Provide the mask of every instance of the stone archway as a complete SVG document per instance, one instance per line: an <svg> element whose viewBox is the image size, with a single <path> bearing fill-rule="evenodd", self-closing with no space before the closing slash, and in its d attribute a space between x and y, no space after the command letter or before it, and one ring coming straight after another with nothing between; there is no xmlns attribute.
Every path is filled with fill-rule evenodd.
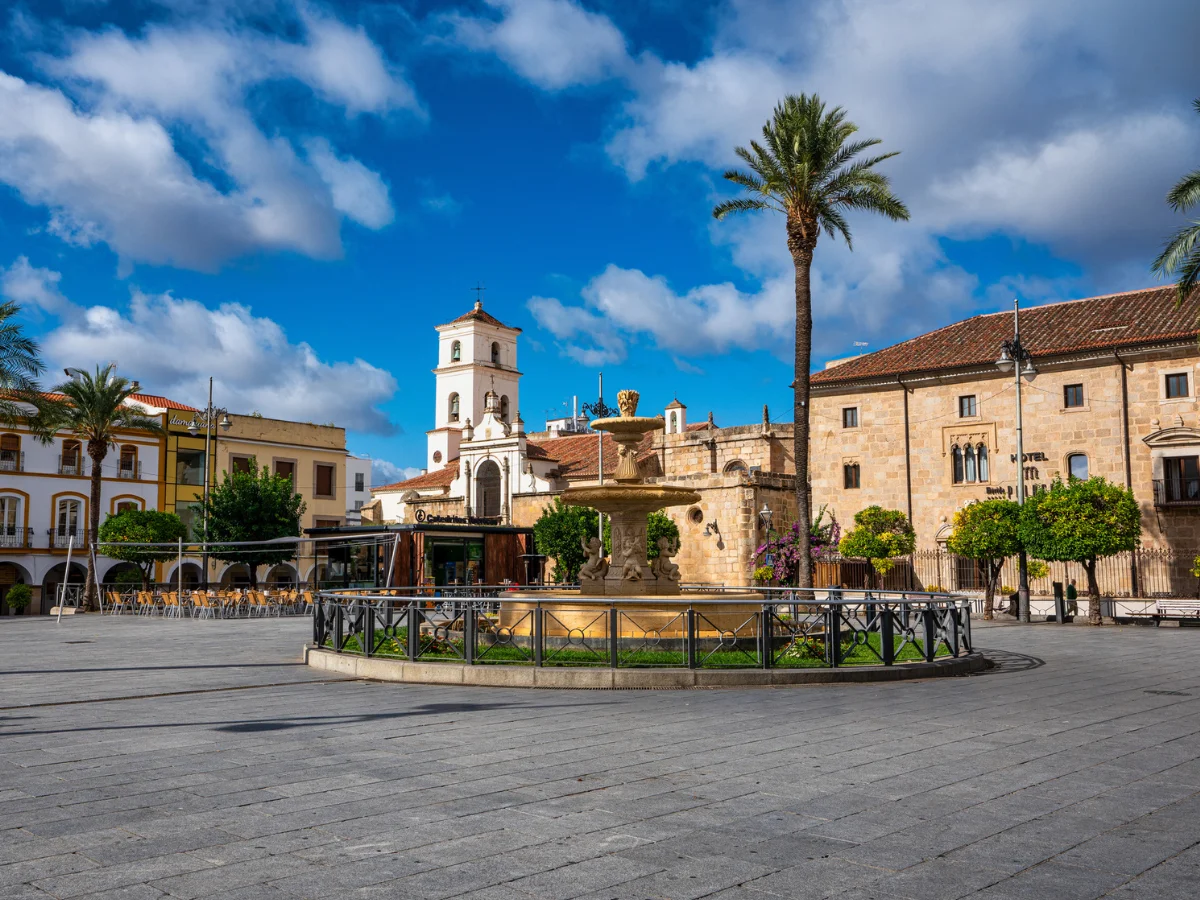
<svg viewBox="0 0 1200 900"><path fill-rule="evenodd" d="M488 459L481 463L476 470L475 483L475 515L483 517L499 517L501 513L501 475L500 468L494 460Z"/></svg>
<svg viewBox="0 0 1200 900"><path fill-rule="evenodd" d="M32 584L32 580L28 572L22 566L9 562L0 562L0 615L21 614L30 614L37 604L33 602L21 612L10 610L5 603L5 598L9 589L16 584Z"/></svg>

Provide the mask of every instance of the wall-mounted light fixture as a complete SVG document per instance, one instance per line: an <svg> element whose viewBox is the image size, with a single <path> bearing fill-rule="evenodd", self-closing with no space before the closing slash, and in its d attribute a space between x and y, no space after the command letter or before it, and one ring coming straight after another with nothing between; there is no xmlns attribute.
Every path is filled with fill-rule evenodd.
<svg viewBox="0 0 1200 900"><path fill-rule="evenodd" d="M717 521L714 521L707 524L705 529L704 536L710 536L714 533L720 536L720 532Z"/></svg>

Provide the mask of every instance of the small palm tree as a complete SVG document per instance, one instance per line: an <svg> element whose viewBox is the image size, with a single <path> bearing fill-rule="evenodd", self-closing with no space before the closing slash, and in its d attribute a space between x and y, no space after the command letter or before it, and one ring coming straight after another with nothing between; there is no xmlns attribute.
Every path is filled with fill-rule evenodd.
<svg viewBox="0 0 1200 900"><path fill-rule="evenodd" d="M102 482L102 465L110 447L115 445L117 430L135 429L161 434L163 430L158 419L145 416L125 401L140 388L137 383L113 374L114 366L97 367L94 376L82 371L78 376L51 389L51 397L42 403L36 432L43 441L50 442L55 434L64 431L69 432L86 444L87 453L92 463L90 479L89 534L94 541L99 529ZM89 553L85 591L85 608L95 609L96 599L92 557Z"/></svg>
<svg viewBox="0 0 1200 900"><path fill-rule="evenodd" d="M897 152L857 159L862 152L881 143L878 139L851 140L857 129L840 106L828 110L817 95L787 95L763 127L763 145L752 141L749 149L739 147L734 151L751 168L749 173L731 169L723 177L744 189L749 196L726 201L715 206L712 214L719 220L732 213L771 210L785 214L787 242L795 268L795 305L794 447L798 517L811 523L811 505L808 470L809 424L809 383L811 363L812 324L810 272L818 236L823 231L831 237L840 236L853 248L845 213L852 210L874 212L895 220L907 220L910 212L892 192L888 178L873 168ZM799 586L812 587L812 566L808 528L800 528Z"/></svg>
<svg viewBox="0 0 1200 900"><path fill-rule="evenodd" d="M37 342L24 335L19 324L15 320L20 308L15 302L0 302L0 423L13 424L26 415L16 401L27 398L30 402L38 395L39 389L35 379L44 369L38 356L39 350Z"/></svg>
<svg viewBox="0 0 1200 900"><path fill-rule="evenodd" d="M1181 304L1200 280L1200 221L1194 221L1174 235L1152 265L1152 271L1159 275L1176 281L1178 300ZM1200 170L1194 170L1182 178L1167 195L1167 202L1175 212L1187 212L1200 202ZM1200 98L1192 102L1195 110L1200 113Z"/></svg>

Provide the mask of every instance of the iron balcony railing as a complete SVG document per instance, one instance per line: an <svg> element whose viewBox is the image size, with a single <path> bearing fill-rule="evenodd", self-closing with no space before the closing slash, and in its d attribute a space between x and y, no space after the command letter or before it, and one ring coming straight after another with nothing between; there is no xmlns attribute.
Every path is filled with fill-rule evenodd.
<svg viewBox="0 0 1200 900"><path fill-rule="evenodd" d="M117 475L119 479L140 479L141 473L140 461L138 462L121 462L119 465Z"/></svg>
<svg viewBox="0 0 1200 900"><path fill-rule="evenodd" d="M453 590L409 589L318 593L313 610L313 647L335 652L446 664L560 666L712 668L792 668L891 665L961 656L972 652L969 599L950 595L833 590L745 589L742 595L660 597L632 604L609 598L559 597L521 587L522 597L511 597L511 587L473 587L468 594Z"/></svg>
<svg viewBox="0 0 1200 900"><path fill-rule="evenodd" d="M1200 478L1186 478L1180 477L1153 481L1155 506L1160 508L1167 507L1200 506Z"/></svg>
<svg viewBox="0 0 1200 900"><path fill-rule="evenodd" d="M24 458L24 451L15 451L8 450L4 451L0 451L0 471L20 472L25 471Z"/></svg>
<svg viewBox="0 0 1200 900"><path fill-rule="evenodd" d="M81 456L73 456L60 456L59 461L58 474L69 475L85 475L83 459Z"/></svg>
<svg viewBox="0 0 1200 900"><path fill-rule="evenodd" d="M33 530L22 526L6 525L0 525L0 549L22 549L32 547Z"/></svg>
<svg viewBox="0 0 1200 900"><path fill-rule="evenodd" d="M51 549L68 549L72 539L74 548L80 550L88 545L86 530L82 528L53 528L48 530L49 538L49 545Z"/></svg>

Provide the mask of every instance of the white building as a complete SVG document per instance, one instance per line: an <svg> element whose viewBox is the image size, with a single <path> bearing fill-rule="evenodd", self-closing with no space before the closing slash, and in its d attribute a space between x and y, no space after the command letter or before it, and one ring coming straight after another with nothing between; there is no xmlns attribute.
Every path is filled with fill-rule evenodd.
<svg viewBox="0 0 1200 900"><path fill-rule="evenodd" d="M357 456L347 453L345 470L346 480L342 495L346 500L346 525L361 525L361 509L371 498L371 481L372 461L371 457Z"/></svg>

